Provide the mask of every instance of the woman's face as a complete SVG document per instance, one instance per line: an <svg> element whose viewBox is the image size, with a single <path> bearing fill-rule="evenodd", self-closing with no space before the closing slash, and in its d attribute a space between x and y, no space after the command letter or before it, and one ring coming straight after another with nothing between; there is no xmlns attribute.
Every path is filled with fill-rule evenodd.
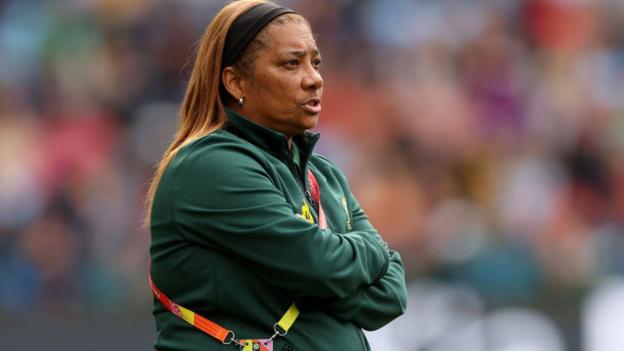
<svg viewBox="0 0 624 351"><path fill-rule="evenodd" d="M321 103L323 80L319 71L321 60L315 40L307 23L303 21L291 21L267 27L266 31L267 45L259 51L251 74L247 78L242 78L240 84L244 98L244 102L240 112L257 123L290 136L296 135L316 126L321 110Z"/></svg>

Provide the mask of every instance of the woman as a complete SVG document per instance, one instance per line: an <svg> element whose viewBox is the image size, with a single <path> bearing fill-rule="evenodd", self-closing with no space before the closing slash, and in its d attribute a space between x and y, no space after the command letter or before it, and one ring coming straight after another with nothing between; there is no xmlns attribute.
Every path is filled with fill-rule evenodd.
<svg viewBox="0 0 624 351"><path fill-rule="evenodd" d="M148 196L149 219L152 232L150 282L155 296L153 313L157 322L156 350L369 350L363 331L380 328L405 311L406 295L403 267L398 253L390 251L370 223L351 192L344 174L328 160L311 152L319 136L306 130L315 127L320 113L323 82L319 70L321 59L308 22L293 11L270 2L255 0L241 0L225 6L208 26L202 40L181 110L181 124L153 179Z"/></svg>

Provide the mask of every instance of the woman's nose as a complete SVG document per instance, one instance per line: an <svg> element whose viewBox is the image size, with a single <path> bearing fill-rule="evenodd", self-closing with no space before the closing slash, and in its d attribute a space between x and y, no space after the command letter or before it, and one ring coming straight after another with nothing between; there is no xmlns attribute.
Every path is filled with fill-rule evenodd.
<svg viewBox="0 0 624 351"><path fill-rule="evenodd" d="M320 89L323 85L323 79L319 71L314 67L311 64L306 71L305 75L302 81L303 88L306 90L311 89Z"/></svg>

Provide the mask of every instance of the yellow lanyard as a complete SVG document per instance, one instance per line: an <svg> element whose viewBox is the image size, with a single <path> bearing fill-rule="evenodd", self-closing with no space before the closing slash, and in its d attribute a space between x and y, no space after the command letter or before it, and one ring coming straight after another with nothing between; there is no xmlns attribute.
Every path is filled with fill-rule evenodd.
<svg viewBox="0 0 624 351"><path fill-rule="evenodd" d="M225 344L233 343L241 347L248 345L240 340L236 339L235 333L186 308L177 304L170 299L161 291L157 287L154 283L149 273L148 275L149 284L154 295L163 305L166 309L185 321ZM267 340L272 340L278 336L285 336L294 323L300 313L294 302L288 309L278 322L274 324L274 334Z"/></svg>

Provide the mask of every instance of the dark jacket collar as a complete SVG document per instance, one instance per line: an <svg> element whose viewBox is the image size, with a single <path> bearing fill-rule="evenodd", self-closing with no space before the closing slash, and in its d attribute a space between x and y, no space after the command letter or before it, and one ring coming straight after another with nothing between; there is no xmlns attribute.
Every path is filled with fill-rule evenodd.
<svg viewBox="0 0 624 351"><path fill-rule="evenodd" d="M258 147L273 153L281 159L285 159L292 160L288 147L288 137L284 134L258 124L252 121L232 110L226 108L226 112L228 121L224 129ZM292 140L296 143L301 155L301 162L304 167L313 151L313 148L320 138L320 134L306 131L302 134L294 136Z"/></svg>

